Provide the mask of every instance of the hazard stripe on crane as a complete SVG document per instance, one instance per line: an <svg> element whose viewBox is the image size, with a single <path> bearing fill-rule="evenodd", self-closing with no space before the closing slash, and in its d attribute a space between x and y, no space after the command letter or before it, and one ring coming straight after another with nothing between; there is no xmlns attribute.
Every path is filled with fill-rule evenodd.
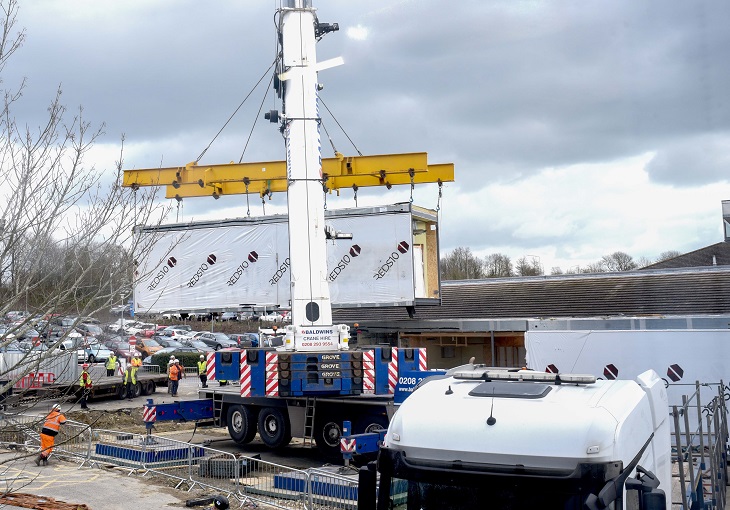
<svg viewBox="0 0 730 510"><path fill-rule="evenodd" d="M251 368L248 364L247 359L247 350L242 350L240 356L240 397L251 397Z"/></svg>
<svg viewBox="0 0 730 510"><path fill-rule="evenodd" d="M266 352L266 367L265 371L266 373L265 396L278 396L279 392L278 371L278 354L274 352Z"/></svg>
<svg viewBox="0 0 730 510"><path fill-rule="evenodd" d="M368 350L363 352L363 394L375 394L375 373L374 350Z"/></svg>
<svg viewBox="0 0 730 510"><path fill-rule="evenodd" d="M206 360L206 373L208 381L215 381L215 372L216 372L215 368L216 364L215 359L215 352L208 352Z"/></svg>
<svg viewBox="0 0 730 510"><path fill-rule="evenodd" d="M388 388L389 394L394 394L395 390L398 380L398 347L392 347L391 352L391 360L388 366Z"/></svg>

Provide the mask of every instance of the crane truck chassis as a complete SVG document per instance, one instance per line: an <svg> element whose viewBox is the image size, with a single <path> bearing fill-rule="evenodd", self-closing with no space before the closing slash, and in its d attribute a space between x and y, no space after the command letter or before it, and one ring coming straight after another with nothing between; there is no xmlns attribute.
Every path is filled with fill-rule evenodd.
<svg viewBox="0 0 730 510"><path fill-rule="evenodd" d="M420 380L433 372L427 371L426 349L397 348L386 346L372 346L349 351L325 352L291 352L269 348L223 350L207 354L208 387L199 389L199 400L157 405L158 420L212 421L214 425L226 426L232 439L239 444L246 444L252 441L258 432L263 444L273 449L286 446L293 437L315 440L319 450L328 458L341 458L340 449L343 421L352 421L354 433L368 433L387 428L396 407ZM223 384L215 386L216 381Z"/></svg>

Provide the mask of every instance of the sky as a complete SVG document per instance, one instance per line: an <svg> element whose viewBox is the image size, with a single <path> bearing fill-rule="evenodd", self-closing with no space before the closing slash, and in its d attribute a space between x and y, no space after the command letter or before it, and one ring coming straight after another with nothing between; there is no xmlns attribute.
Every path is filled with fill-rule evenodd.
<svg viewBox="0 0 730 510"><path fill-rule="evenodd" d="M439 210L440 255L467 246L479 258L495 253L538 261L548 275L555 266L567 271L581 268L617 251L653 261L665 251L689 252L723 240L721 200L730 199L730 3L714 0L477 1L393 0L312 0L320 22L339 23L340 31L326 35L317 46L319 60L342 56L345 65L320 72L321 98L334 117L321 108L324 126L336 149L346 155L428 152L429 163L454 163L456 182L445 184L440 202L436 185L419 185L413 195L414 204ZM28 84L14 114L31 128L41 125L52 97L59 85L70 116L82 106L84 119L105 132L87 162L112 171L124 136L124 169L181 166L196 159L209 146L200 163L284 160L281 134L258 112L281 108L268 86L276 50L274 16L279 0L222 0L205 2L184 0L21 0L17 26L26 28L26 42L0 74L4 89L15 88L24 76ZM236 197L185 199L169 221L189 221L286 212L286 197L279 193L263 207L258 196ZM391 204L410 200L409 186L389 190L373 189L358 192L358 206ZM355 206L351 191L326 198L329 209ZM322 157L333 157L332 146L323 132ZM219 131L253 88L251 95L217 138Z"/></svg>

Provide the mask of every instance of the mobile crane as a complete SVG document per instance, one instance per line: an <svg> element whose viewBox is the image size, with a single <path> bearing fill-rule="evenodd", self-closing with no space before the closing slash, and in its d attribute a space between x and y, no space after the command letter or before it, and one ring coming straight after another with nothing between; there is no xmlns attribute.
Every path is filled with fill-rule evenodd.
<svg viewBox="0 0 730 510"><path fill-rule="evenodd" d="M282 112L270 111L265 116L278 126L285 138L286 164L277 162L200 166L196 162L177 168L124 171L124 187L167 185L167 197L210 196L257 191L264 197L275 191L287 192L289 243L289 270L291 285L291 325L286 325L283 346L276 349L256 349L211 353L208 358L209 380L239 381L239 386L201 389L201 419L211 413L217 424L227 425L232 438L242 444L250 442L258 431L263 442L274 449L287 444L293 435L315 439L319 448L338 454L342 420L349 418L356 422L356 431L367 431L386 426L393 411L393 393L402 370L426 370L426 349L402 349L380 346L350 351L348 325L333 324L328 279L326 241L349 237L325 225L324 194L334 189L409 184L453 181L453 164L429 165L425 153L344 158L339 152L334 159L321 160L318 71L342 64L341 58L317 62L316 41L324 35L339 30L338 24L319 23L310 0L286 0L278 14L279 59L273 84L283 102Z"/></svg>

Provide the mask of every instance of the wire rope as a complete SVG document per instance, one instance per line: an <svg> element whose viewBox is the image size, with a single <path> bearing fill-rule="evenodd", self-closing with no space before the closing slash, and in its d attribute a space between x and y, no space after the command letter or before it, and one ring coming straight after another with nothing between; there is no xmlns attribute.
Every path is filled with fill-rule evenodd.
<svg viewBox="0 0 730 510"><path fill-rule="evenodd" d="M235 110L216 134L211 141L196 159L195 163L199 162L221 133L227 126L243 105L255 90L264 78L267 75L277 62L278 58L277 57L262 75L254 86L245 97Z"/></svg>

